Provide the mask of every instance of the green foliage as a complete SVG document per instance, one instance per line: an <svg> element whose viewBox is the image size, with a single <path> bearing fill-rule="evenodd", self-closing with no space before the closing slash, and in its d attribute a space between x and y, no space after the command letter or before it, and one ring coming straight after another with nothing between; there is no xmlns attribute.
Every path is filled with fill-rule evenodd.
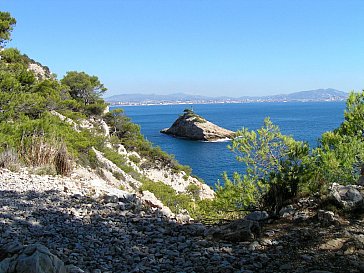
<svg viewBox="0 0 364 273"><path fill-rule="evenodd" d="M123 174L119 172L114 172L112 173L115 178L119 180L125 180L125 178Z"/></svg>
<svg viewBox="0 0 364 273"><path fill-rule="evenodd" d="M271 122L269 118L264 119L264 126L256 131L250 131L245 128L237 132L236 137L228 148L235 153L237 160L243 163L247 174L243 176L235 172L231 180L225 172L223 178L225 183L216 185L216 198L212 201L214 213L216 217L228 217L228 218L241 216L243 211L247 209L251 206L262 206L277 210L282 206L285 200L295 197L299 191L302 181L304 181L307 162L309 162L309 146L305 143L295 141L292 137L281 134L279 128Z"/></svg>
<svg viewBox="0 0 364 273"><path fill-rule="evenodd" d="M129 155L129 160L130 160L136 164L140 163L141 160L138 156L134 155Z"/></svg>
<svg viewBox="0 0 364 273"><path fill-rule="evenodd" d="M103 154L106 158L112 162L118 167L121 169L125 167L127 161L125 157L125 156L122 155L118 153L112 149L108 148L106 148L102 150Z"/></svg>
<svg viewBox="0 0 364 273"><path fill-rule="evenodd" d="M319 147L313 150L313 163L311 167L311 173L315 174L315 180L316 184L312 185L314 190L324 190L328 188L330 184L334 183L347 184L353 184L358 180L360 168L364 161L364 142L356 137L343 135L343 136L333 132L326 132L321 138Z"/></svg>
<svg viewBox="0 0 364 273"><path fill-rule="evenodd" d="M220 182L216 185L215 198L211 199L197 200L196 204L191 212L194 218L202 222L215 223L227 220L243 218L249 208L260 205L258 203L260 195L255 183L249 176L245 175L242 178L240 174L235 172L231 180L225 172L223 176L224 182L222 185Z"/></svg>
<svg viewBox="0 0 364 273"><path fill-rule="evenodd" d="M101 116L103 113L107 105L106 103L97 101L99 102L96 102L91 104L85 105L83 109L84 113L88 116Z"/></svg>
<svg viewBox="0 0 364 273"><path fill-rule="evenodd" d="M177 194L175 190L171 186L167 185L162 182L154 182L146 179L143 183L140 189L142 191L149 191L153 193L160 200L161 200L164 205L169 207L173 213L178 213L184 209L188 211L192 211L193 206L193 202L191 196L186 194Z"/></svg>
<svg viewBox="0 0 364 273"><path fill-rule="evenodd" d="M219 183L216 186L216 196L215 205L216 209L222 212L227 209L232 211L237 210L244 210L253 205L257 205L260 195L260 188L256 186L256 181L247 175L241 177L241 175L236 172L233 175L232 181L225 172L223 175L224 183L223 185Z"/></svg>
<svg viewBox="0 0 364 273"><path fill-rule="evenodd" d="M185 109L184 110L184 117L187 118L193 118L194 121L200 123L204 123L207 121L200 116L194 113L195 112L191 109L187 109L189 108Z"/></svg>
<svg viewBox="0 0 364 273"><path fill-rule="evenodd" d="M344 114L344 122L340 126L335 132L342 136L353 136L357 137L362 138L364 137L364 89L362 92L358 93L351 92L347 100L346 104L346 108Z"/></svg>
<svg viewBox="0 0 364 273"><path fill-rule="evenodd" d="M93 103L99 99L101 94L108 90L104 86L99 80L97 76L91 76L85 73L86 72L69 71L64 77L61 81L61 83L69 88L69 92L72 98L82 101L86 105Z"/></svg>
<svg viewBox="0 0 364 273"><path fill-rule="evenodd" d="M364 162L364 143L363 139L364 117L364 91L357 93L351 92L346 103L346 108L344 114L344 121L337 129L332 132L327 132L322 135L318 147L312 151L311 161L308 168L312 178L307 186L310 192L317 191L325 193L328 188L332 183L349 184L355 184L359 177L360 169Z"/></svg>
<svg viewBox="0 0 364 273"><path fill-rule="evenodd" d="M194 200L200 200L200 195L199 197L200 192L200 188L195 184L189 184L186 188L186 192L192 196Z"/></svg>
<svg viewBox="0 0 364 273"><path fill-rule="evenodd" d="M11 34L11 33L16 22L15 18L11 17L10 13L8 12L1 12L0 10L0 47L3 47L6 41L10 40Z"/></svg>

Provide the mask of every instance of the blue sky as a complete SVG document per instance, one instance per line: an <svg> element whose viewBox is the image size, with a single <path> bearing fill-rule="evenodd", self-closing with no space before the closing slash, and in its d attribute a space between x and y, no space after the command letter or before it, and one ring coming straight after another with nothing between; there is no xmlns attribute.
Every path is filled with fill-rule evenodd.
<svg viewBox="0 0 364 273"><path fill-rule="evenodd" d="M183 0L132 0L128 1L118 0L0 0L0 10L10 12L17 20L17 25L13 33L13 41L8 45L16 47L24 53L48 66L61 78L67 71L76 70L98 76L109 90L107 95L126 93L158 93L162 94L180 92L213 96L224 95L234 96L253 95L264 95L332 87L343 91L360 90L364 89L364 1L313 1L285 1Z"/></svg>

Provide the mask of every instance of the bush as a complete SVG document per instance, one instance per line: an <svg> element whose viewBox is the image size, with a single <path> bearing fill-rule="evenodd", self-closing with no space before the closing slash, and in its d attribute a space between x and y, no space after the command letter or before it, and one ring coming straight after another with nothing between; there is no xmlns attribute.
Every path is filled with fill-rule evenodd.
<svg viewBox="0 0 364 273"><path fill-rule="evenodd" d="M88 116L101 116L103 113L106 107L106 104L104 103L97 103L99 104L93 103L95 104L91 104L84 106L84 113Z"/></svg>
<svg viewBox="0 0 364 273"><path fill-rule="evenodd" d="M194 199L194 200L198 200L200 199L199 195L201 190L200 189L196 184L189 184L186 188L186 192L191 195Z"/></svg>
<svg viewBox="0 0 364 273"><path fill-rule="evenodd" d="M134 155L129 155L129 159L136 164L140 163L141 160L138 156Z"/></svg>
<svg viewBox="0 0 364 273"><path fill-rule="evenodd" d="M298 194L300 183L305 180L306 164L309 153L309 147L307 143L295 141L292 137L286 136L281 134L278 126L274 125L268 117L264 121L264 126L255 132L244 128L236 133L238 137L233 140L229 150L234 152L238 161L243 162L246 168L246 175L242 181L247 182L251 185L256 188L255 193L260 195L256 197L259 201L268 200L265 204L277 211L278 211L286 200L294 197ZM241 180L239 176L234 175L239 186Z"/></svg>
<svg viewBox="0 0 364 273"><path fill-rule="evenodd" d="M125 180L125 178L123 174L119 172L114 172L112 173L115 178L119 180Z"/></svg>
<svg viewBox="0 0 364 273"><path fill-rule="evenodd" d="M149 191L153 193L164 205L169 207L173 213L178 213L184 210L191 211L193 206L193 202L190 196L186 194L177 194L175 190L171 186L167 185L162 182L154 182L149 180L145 180L140 188L141 191Z"/></svg>

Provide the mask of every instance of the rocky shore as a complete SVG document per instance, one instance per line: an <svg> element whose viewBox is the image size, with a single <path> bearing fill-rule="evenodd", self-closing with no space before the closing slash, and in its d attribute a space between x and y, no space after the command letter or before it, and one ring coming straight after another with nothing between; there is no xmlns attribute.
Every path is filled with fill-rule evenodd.
<svg viewBox="0 0 364 273"><path fill-rule="evenodd" d="M89 272L93 273L106 272L312 272L364 272L364 223L363 214L358 213L345 218L332 212L318 211L317 202L313 199L302 199L297 205L285 208L281 212L282 219L272 221L266 213L257 212L250 215L244 222L232 223L226 226L207 226L199 223L179 224L174 220L164 216L159 210L145 205L137 195L116 196L106 190L100 191L88 179L77 176L66 178L32 175L26 172L15 173L2 169L0 177L0 205L2 209L0 216L0 272L31 272L15 270L27 261L32 261L38 256L38 262L43 263L48 259L52 269L33 272Z"/></svg>
<svg viewBox="0 0 364 273"><path fill-rule="evenodd" d="M165 129L161 130L161 133L178 137L185 138L193 140L210 141L226 140L234 137L234 132L223 128L216 125L208 121L202 117L196 114L191 110L185 108L184 114L175 121L170 128Z"/></svg>

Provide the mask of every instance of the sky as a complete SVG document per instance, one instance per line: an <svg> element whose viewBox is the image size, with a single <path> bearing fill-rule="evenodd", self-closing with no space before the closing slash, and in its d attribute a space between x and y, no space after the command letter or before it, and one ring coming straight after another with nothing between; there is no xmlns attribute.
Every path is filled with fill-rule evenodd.
<svg viewBox="0 0 364 273"><path fill-rule="evenodd" d="M271 1L267 0L128 0L0 0L0 10L10 12L17 21L9 46L18 48L23 53L47 66L61 78L69 71L84 71L89 74L98 76L108 89L107 96L126 93L168 94L181 92L198 95L219 96L270 95L322 88L333 88L348 92L354 90L359 91L364 88L364 1L306 0Z"/></svg>

